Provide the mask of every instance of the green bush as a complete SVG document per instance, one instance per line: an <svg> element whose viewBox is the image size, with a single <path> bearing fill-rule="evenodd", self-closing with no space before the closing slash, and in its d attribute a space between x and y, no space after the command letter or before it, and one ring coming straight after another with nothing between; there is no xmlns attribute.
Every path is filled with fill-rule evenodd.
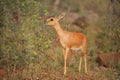
<svg viewBox="0 0 120 80"><path fill-rule="evenodd" d="M3 10L1 13L2 14L4 14L4 16L2 16L2 20L3 20L2 24L3 24L1 28L0 29L0 56L1 54L0 62L1 68L10 69L15 67L18 68L24 68L23 64L24 65L26 65L33 62L37 62L35 61L38 60L40 55L46 52L46 48L47 50L50 46L52 37L51 39L48 34L45 33L48 32L44 30L43 26L43 21L38 19L40 10L41 8L41 3L37 1L33 0L26 1L22 0L23 1L19 0L15 1L13 0L9 1L7 0L3 0L5 1L1 1L2 6ZM16 23L17 21L18 19L20 23ZM44 12L45 8L43 11L40 12Z"/></svg>

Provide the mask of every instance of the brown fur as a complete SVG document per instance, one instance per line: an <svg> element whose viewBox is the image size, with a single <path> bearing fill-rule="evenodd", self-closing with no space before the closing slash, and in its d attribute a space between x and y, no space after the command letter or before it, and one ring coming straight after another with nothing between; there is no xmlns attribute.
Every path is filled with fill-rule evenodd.
<svg viewBox="0 0 120 80"><path fill-rule="evenodd" d="M79 57L82 57L80 58L79 69L79 73L81 71L81 67L82 59L83 57L84 59L85 65L84 63L85 67L84 65L85 69L85 73L87 73L87 60L86 62L87 58L86 60L87 56L86 55L87 51L86 53L87 49L87 45L88 43L87 36L81 33L74 32L70 32L62 29L59 23L59 20L63 18L64 14L58 17L52 17L47 19L46 21L47 25L53 27L56 31L58 35L58 37L63 48L64 58L64 76L66 73L66 62L68 54L70 50L71 48L71 50L75 50L76 51L81 50L81 53L79 54L83 55Z"/></svg>
<svg viewBox="0 0 120 80"><path fill-rule="evenodd" d="M77 48L81 46L83 47L83 48L82 52L85 53L86 53L87 45L88 42L87 39L86 35L85 35L81 33L74 32L70 32L63 30L58 22L58 19L56 18L52 18L54 17L47 19L47 25L49 25L55 28L57 32L58 36L60 40L60 42L63 48L70 48L74 47ZM55 21L50 21L52 19Z"/></svg>

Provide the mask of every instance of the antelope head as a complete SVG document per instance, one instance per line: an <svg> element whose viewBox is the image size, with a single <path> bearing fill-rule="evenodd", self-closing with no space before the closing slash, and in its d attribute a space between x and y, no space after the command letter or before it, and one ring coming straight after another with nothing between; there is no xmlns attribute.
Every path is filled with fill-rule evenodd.
<svg viewBox="0 0 120 80"><path fill-rule="evenodd" d="M45 21L46 25L51 26L56 26L54 25L58 24L59 20L61 20L63 17L64 19L65 13L63 13L57 17L51 17L49 18Z"/></svg>

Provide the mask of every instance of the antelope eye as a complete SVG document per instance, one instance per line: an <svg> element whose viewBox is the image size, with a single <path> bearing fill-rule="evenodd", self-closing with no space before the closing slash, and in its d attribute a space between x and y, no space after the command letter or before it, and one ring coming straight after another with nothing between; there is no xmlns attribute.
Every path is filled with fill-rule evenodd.
<svg viewBox="0 0 120 80"><path fill-rule="evenodd" d="M50 19L50 21L53 21L53 19Z"/></svg>

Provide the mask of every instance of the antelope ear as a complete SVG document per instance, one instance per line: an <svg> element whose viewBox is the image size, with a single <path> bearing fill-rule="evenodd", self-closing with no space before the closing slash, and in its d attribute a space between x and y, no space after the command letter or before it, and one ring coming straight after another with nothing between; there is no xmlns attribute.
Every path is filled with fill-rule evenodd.
<svg viewBox="0 0 120 80"><path fill-rule="evenodd" d="M65 17L66 13L65 12L63 13L57 17L56 17L58 21Z"/></svg>

